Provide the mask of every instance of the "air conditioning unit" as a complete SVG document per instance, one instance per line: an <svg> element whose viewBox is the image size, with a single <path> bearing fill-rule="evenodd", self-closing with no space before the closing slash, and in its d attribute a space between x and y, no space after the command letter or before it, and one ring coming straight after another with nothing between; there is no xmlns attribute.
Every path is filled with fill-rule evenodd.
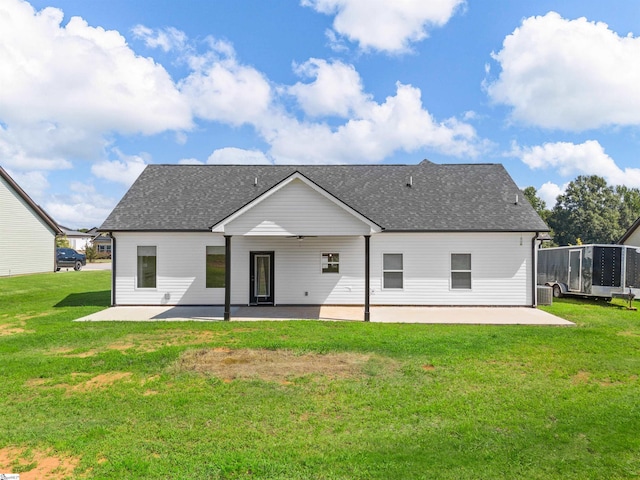
<svg viewBox="0 0 640 480"><path fill-rule="evenodd" d="M537 288L537 305L551 305L553 300L553 288L549 286L545 286L539 285Z"/></svg>

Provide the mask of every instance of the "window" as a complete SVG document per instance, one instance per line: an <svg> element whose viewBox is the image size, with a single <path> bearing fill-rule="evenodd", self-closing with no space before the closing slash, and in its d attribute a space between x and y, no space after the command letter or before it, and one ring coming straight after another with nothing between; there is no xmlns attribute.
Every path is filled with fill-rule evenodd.
<svg viewBox="0 0 640 480"><path fill-rule="evenodd" d="M471 289L471 254L451 254L451 289Z"/></svg>
<svg viewBox="0 0 640 480"><path fill-rule="evenodd" d="M213 246L206 246L206 288L225 288L225 267L226 263L225 254L225 247Z"/></svg>
<svg viewBox="0 0 640 480"><path fill-rule="evenodd" d="M322 253L322 273L339 273L339 253Z"/></svg>
<svg viewBox="0 0 640 480"><path fill-rule="evenodd" d="M156 288L156 246L137 246L137 288Z"/></svg>
<svg viewBox="0 0 640 480"><path fill-rule="evenodd" d="M403 254L383 254L383 288L388 289L403 289Z"/></svg>

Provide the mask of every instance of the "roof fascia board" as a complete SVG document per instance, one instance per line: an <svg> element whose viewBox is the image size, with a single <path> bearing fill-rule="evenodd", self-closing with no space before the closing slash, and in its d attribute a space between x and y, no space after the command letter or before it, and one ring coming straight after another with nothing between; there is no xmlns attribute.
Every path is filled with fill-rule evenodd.
<svg viewBox="0 0 640 480"><path fill-rule="evenodd" d="M352 208L301 173L297 170L271 188L216 224L211 227L211 231L215 233L224 233L224 227L230 222L236 219L292 182L297 179L301 181L318 193L364 223L369 226L371 233L377 233L383 230L381 226L372 221Z"/></svg>
<svg viewBox="0 0 640 480"><path fill-rule="evenodd" d="M446 229L421 230L415 229L398 230L400 229L389 230L385 229L382 233L526 233L549 232L549 229L512 229L508 230L484 229L448 230Z"/></svg>
<svg viewBox="0 0 640 480"><path fill-rule="evenodd" d="M40 207L32 200L29 196L9 175L1 166L0 168L0 175L9 185L28 205L50 228L54 234L63 235L62 231L55 221Z"/></svg>
<svg viewBox="0 0 640 480"><path fill-rule="evenodd" d="M121 229L105 228L101 228L96 231L102 233L154 233L158 232L165 233L209 233L212 231L209 229Z"/></svg>

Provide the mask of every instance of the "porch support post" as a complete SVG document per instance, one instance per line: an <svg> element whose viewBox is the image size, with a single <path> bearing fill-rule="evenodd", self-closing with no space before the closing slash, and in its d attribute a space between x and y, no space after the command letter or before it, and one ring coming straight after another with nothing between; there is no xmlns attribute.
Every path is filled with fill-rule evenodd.
<svg viewBox="0 0 640 480"><path fill-rule="evenodd" d="M116 253L116 239L113 235L113 232L109 232L109 236L111 237L111 255L112 267L111 290L111 306L117 306L116 291L117 270Z"/></svg>
<svg viewBox="0 0 640 480"><path fill-rule="evenodd" d="M370 235L364 235L365 245L365 290L364 313L364 321L369 323L370 319Z"/></svg>
<svg viewBox="0 0 640 480"><path fill-rule="evenodd" d="M224 316L224 320L226 321L230 320L230 310L231 288L231 236L225 235L225 297Z"/></svg>

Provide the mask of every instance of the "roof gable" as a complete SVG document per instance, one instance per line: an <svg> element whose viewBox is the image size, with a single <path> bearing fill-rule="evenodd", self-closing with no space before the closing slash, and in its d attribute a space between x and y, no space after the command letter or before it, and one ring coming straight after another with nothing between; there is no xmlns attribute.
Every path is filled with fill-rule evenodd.
<svg viewBox="0 0 640 480"><path fill-rule="evenodd" d="M57 224L45 211L32 200L28 195L11 177L1 166L0 169L0 176L11 190L20 198L33 213L37 217L55 234L63 234L60 228Z"/></svg>
<svg viewBox="0 0 640 480"><path fill-rule="evenodd" d="M238 235L291 235L295 236L314 235L362 235L381 231L380 227L298 172L294 173L254 200L212 227L212 231Z"/></svg>

